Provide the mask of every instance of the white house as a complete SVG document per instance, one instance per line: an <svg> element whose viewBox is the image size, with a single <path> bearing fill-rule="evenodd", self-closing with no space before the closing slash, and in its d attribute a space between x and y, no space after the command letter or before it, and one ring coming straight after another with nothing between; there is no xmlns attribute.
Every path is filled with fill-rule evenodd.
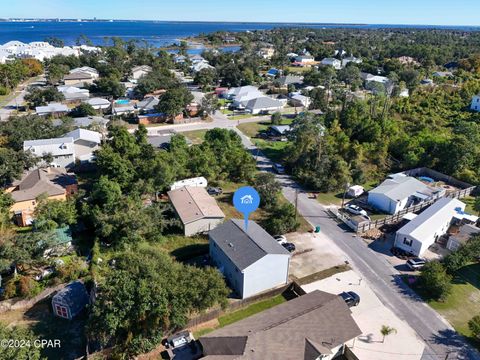
<svg viewBox="0 0 480 360"><path fill-rule="evenodd" d="M75 154L76 159L81 162L91 162L95 158L93 152L99 149L101 144L102 136L100 133L86 129L78 128L64 135L64 137L69 137L73 138Z"/></svg>
<svg viewBox="0 0 480 360"><path fill-rule="evenodd" d="M209 248L210 258L227 280L231 288L242 298L247 298L276 287L287 284L288 280L288 271L291 254L260 226L250 219L248 226L246 230L244 220L232 219L217 227L209 233Z"/></svg>
<svg viewBox="0 0 480 360"><path fill-rule="evenodd" d="M474 96L473 96L470 109L474 111L480 112L480 93Z"/></svg>
<svg viewBox="0 0 480 360"><path fill-rule="evenodd" d="M132 71L132 76L130 79L130 81L134 82L138 81L141 77L147 74L152 71L152 68L150 66L146 65L142 65L140 66L136 66L132 68L131 73Z"/></svg>
<svg viewBox="0 0 480 360"><path fill-rule="evenodd" d="M342 62L339 60L335 58L324 58L323 60L322 58L321 64L325 66L331 66L335 68L337 70L341 69L342 65Z"/></svg>
<svg viewBox="0 0 480 360"><path fill-rule="evenodd" d="M205 60L206 61L202 61L194 63L191 67L191 70L195 73L202 71L200 70L209 69L216 69L212 66Z"/></svg>
<svg viewBox="0 0 480 360"><path fill-rule="evenodd" d="M185 236L192 236L196 234L207 232L215 228L224 221L225 215L217 204L216 200L208 194L205 188L201 187L191 187L185 186L178 189L169 191L168 195L173 206L183 225Z"/></svg>
<svg viewBox="0 0 480 360"><path fill-rule="evenodd" d="M75 161L75 151L74 142L72 137L61 137L63 138L58 138L34 140L24 141L23 146L23 150L26 152L31 152L35 156L40 158L47 155L52 156L53 161L48 164L54 167L63 167L67 168L73 166Z"/></svg>
<svg viewBox="0 0 480 360"><path fill-rule="evenodd" d="M82 89L77 87L71 86L60 86L56 89L64 95L65 99L65 101L70 102L76 102L86 100L88 99L90 95L88 89Z"/></svg>
<svg viewBox="0 0 480 360"><path fill-rule="evenodd" d="M98 110L105 110L109 108L110 108L111 104L109 100L102 98L96 97L87 100L84 102L92 106L93 109Z"/></svg>
<svg viewBox="0 0 480 360"><path fill-rule="evenodd" d="M263 96L248 100L242 101L240 104L242 108L243 108L252 114L268 113L273 112L280 111L284 107L285 103L281 101L271 98L267 96L263 95Z"/></svg>
<svg viewBox="0 0 480 360"><path fill-rule="evenodd" d="M368 196L368 204L377 209L390 214L395 214L405 208L433 198L437 196L441 196L445 193L445 189L431 187L420 181L412 177L406 175L401 173L391 175L377 187L369 191Z"/></svg>
<svg viewBox="0 0 480 360"><path fill-rule="evenodd" d="M311 99L307 96L299 94L293 94L290 98L290 102L291 102L293 106L299 107L303 107L307 108L309 107L311 103Z"/></svg>
<svg viewBox="0 0 480 360"><path fill-rule="evenodd" d="M442 236L446 234L454 217L459 212L463 212L466 205L457 199L451 198L441 198L400 229L396 233L394 246L406 251L416 256L420 256Z"/></svg>
<svg viewBox="0 0 480 360"><path fill-rule="evenodd" d="M86 66L82 66L84 67L75 68L69 71L70 74L81 72L82 73L86 73L90 74L93 79L95 80L99 78L99 72L94 68Z"/></svg>
<svg viewBox="0 0 480 360"><path fill-rule="evenodd" d="M253 86L244 86L242 87L232 88L227 91L225 95L228 99L233 100L233 105L239 107L243 101L244 102L257 98L265 96L265 94L260 91L257 87Z"/></svg>
<svg viewBox="0 0 480 360"><path fill-rule="evenodd" d="M44 106L39 106L35 108L36 112L37 115L44 116L50 115L55 116L63 115L69 112L70 111L67 105L59 103L49 103L48 105Z"/></svg>
<svg viewBox="0 0 480 360"><path fill-rule="evenodd" d="M358 64L362 63L362 59L354 57L355 56L349 56L351 57L346 57L341 60L342 66L343 67L347 66L348 63L353 63Z"/></svg>

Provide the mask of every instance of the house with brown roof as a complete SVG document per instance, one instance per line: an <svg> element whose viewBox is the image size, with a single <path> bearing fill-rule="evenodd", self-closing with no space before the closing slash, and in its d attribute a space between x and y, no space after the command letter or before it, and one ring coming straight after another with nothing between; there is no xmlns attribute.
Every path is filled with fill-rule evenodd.
<svg viewBox="0 0 480 360"><path fill-rule="evenodd" d="M224 221L225 216L213 197L208 194L205 188L201 187L194 187L185 186L168 192L170 200L183 225L185 236L190 236L212 230Z"/></svg>
<svg viewBox="0 0 480 360"><path fill-rule="evenodd" d="M84 85L85 84L93 84L94 80L95 80L90 73L86 72L78 71L80 72L76 72L65 75L63 79L66 86L75 86L80 87Z"/></svg>
<svg viewBox="0 0 480 360"><path fill-rule="evenodd" d="M31 224L33 220L33 213L38 203L37 200L39 196L44 195L50 200L58 200L63 201L78 191L76 178L63 168L48 167L36 169L26 173L19 181L16 181L5 191L10 194L14 202L10 210L15 216L16 221L19 226L26 226Z"/></svg>
<svg viewBox="0 0 480 360"><path fill-rule="evenodd" d="M297 360L328 360L341 357L345 351L345 343L359 336L362 332L352 317L351 312L346 303L338 296L317 290L264 311L200 337L199 341L203 349L204 360L223 359L247 360L260 359Z"/></svg>

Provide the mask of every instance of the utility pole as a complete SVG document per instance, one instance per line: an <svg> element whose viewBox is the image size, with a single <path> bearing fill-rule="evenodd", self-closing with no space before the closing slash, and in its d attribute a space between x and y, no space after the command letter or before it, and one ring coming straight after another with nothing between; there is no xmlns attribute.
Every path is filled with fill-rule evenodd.
<svg viewBox="0 0 480 360"><path fill-rule="evenodd" d="M295 189L295 221L297 221L298 215L298 196L299 190L297 189Z"/></svg>

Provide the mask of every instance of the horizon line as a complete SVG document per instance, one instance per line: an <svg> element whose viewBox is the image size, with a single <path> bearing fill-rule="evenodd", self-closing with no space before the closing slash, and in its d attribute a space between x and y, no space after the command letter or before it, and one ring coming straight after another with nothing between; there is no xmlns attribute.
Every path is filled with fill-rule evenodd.
<svg viewBox="0 0 480 360"><path fill-rule="evenodd" d="M153 22L176 23L220 23L243 24L282 24L289 25L287 24L300 25L324 25L373 26L371 25L380 26L384 25L393 26L409 26L450 27L480 27L480 25L470 25L448 24L450 25L442 24L421 24L417 23L413 24L403 23L370 23L356 22L352 23L334 22L313 22L291 21L247 21L237 20L233 21L227 20L164 20L142 19L123 19L107 18L103 19L91 18L40 18L16 17L0 18L0 22L13 22L10 20L29 20L33 22L40 22L44 20L54 21L69 20L73 22L80 22L84 21L91 22L103 22L107 21L120 22Z"/></svg>

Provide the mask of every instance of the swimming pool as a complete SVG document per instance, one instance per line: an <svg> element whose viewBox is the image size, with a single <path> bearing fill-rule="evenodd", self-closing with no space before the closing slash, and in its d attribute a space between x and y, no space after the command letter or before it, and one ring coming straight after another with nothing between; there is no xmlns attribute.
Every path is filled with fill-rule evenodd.
<svg viewBox="0 0 480 360"><path fill-rule="evenodd" d="M130 102L130 100L126 99L119 99L121 100L116 100L115 103L119 105L128 105Z"/></svg>

